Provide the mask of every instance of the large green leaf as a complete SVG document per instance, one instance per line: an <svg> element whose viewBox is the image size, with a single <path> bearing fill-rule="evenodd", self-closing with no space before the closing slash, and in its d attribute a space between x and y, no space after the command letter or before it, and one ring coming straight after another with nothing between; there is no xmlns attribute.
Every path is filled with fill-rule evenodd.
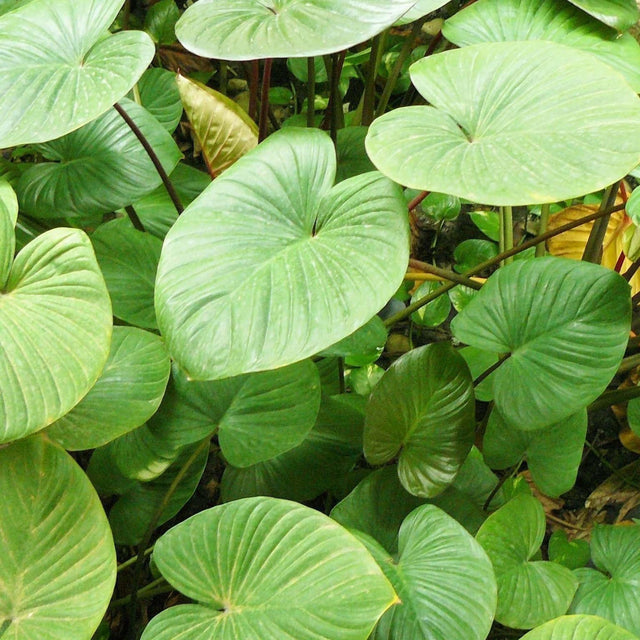
<svg viewBox="0 0 640 640"><path fill-rule="evenodd" d="M154 293L155 277L163 243L156 236L136 230L128 219L120 218L99 226L91 237L98 262L106 282L112 302L114 315L127 322L144 328L157 329L154 305Z"/></svg>
<svg viewBox="0 0 640 640"><path fill-rule="evenodd" d="M410 638L414 640L485 640L491 627L496 607L496 582L490 561L483 549L459 523L433 505L423 505L410 513L400 528L398 557L397 562L380 546L367 536L360 537L374 556L398 593L401 603L387 611L379 622L372 637L376 640L393 640L397 638Z"/></svg>
<svg viewBox="0 0 640 640"><path fill-rule="evenodd" d="M47 429L48 435L68 449L77 450L96 448L141 425L156 411L161 402L170 372L170 362L160 337L135 327L114 327L109 358L97 382L85 397L68 413Z"/></svg>
<svg viewBox="0 0 640 640"><path fill-rule="evenodd" d="M22 211L38 218L57 218L106 213L130 204L162 183L159 175L139 140L115 109L111 109L98 119L67 135L36 147L50 162L36 163L22 174L16 188ZM142 107L128 100L122 100L121 104L148 140L167 172L171 173L181 156L180 151L168 132Z"/></svg>
<svg viewBox="0 0 640 640"><path fill-rule="evenodd" d="M545 534L545 515L541 504L531 495L517 495L487 519L478 532L476 537L492 561L498 584L498 603L495 620L509 627L525 629L531 628L565 613L577 588L577 580L569 569L553 562L530 560L539 550Z"/></svg>
<svg viewBox="0 0 640 640"><path fill-rule="evenodd" d="M249 60L260 58L310 57L341 51L370 38L391 25L415 4L415 0L265 0L199 0L186 11L176 25L176 33L181 43L189 50L204 57L231 60Z"/></svg>
<svg viewBox="0 0 640 640"><path fill-rule="evenodd" d="M604 619L596 616L584 615L572 615L557 618L546 623L524 635L521 640L638 640L636 636Z"/></svg>
<svg viewBox="0 0 640 640"><path fill-rule="evenodd" d="M568 491L574 486L582 457L588 422L586 408L556 424L537 430L522 430L511 427L503 419L495 408L489 419L483 441L483 454L488 465L495 469L505 469L525 459L533 479L540 491L549 496L556 497Z"/></svg>
<svg viewBox="0 0 640 640"><path fill-rule="evenodd" d="M528 41L479 44L425 58L411 66L411 77L417 88L431 105L397 109L375 120L370 129L366 142L367 150L375 165L388 176L406 186L457 195L476 202L497 205L516 205L551 202L572 198L601 188L624 176L640 161L640 99L621 76L589 53L552 42Z"/></svg>
<svg viewBox="0 0 640 640"><path fill-rule="evenodd" d="M487 282L479 293L452 322L452 332L460 341L490 352L510 355L492 375L496 406L509 424L522 430L535 430L558 422L585 407L603 391L617 370L626 348L629 329L629 288L627 282L616 273L597 265L565 259L549 257L526 261L519 261L498 270Z"/></svg>
<svg viewBox="0 0 640 640"><path fill-rule="evenodd" d="M116 556L110 529L98 497L84 473L60 447L40 437L32 437L0 450L0 586L0 634L4 640L87 640L97 628L111 597L116 577Z"/></svg>
<svg viewBox="0 0 640 640"><path fill-rule="evenodd" d="M81 230L55 229L42 234L23 249L15 259L5 287L0 292L0 427L0 442L14 440L46 427L69 411L89 390L98 378L108 356L112 329L111 308L107 292L88 238Z"/></svg>
<svg viewBox="0 0 640 640"><path fill-rule="evenodd" d="M397 290L405 273L408 256L408 235L406 208L400 188L374 171L345 181L332 188L336 164L334 148L329 137L319 130L290 128L276 133L221 175L194 201L167 234L158 270L156 286L156 314L170 352L193 379L213 379L278 367L308 357L345 337L369 320Z"/></svg>
<svg viewBox="0 0 640 640"><path fill-rule="evenodd" d="M626 30L637 22L639 16L637 3L633 0L569 0L570 2L604 23L621 31Z"/></svg>
<svg viewBox="0 0 640 640"><path fill-rule="evenodd" d="M386 372L374 389L367 406L364 436L364 450L367 460L372 464L383 464L398 457L398 473L403 486L412 494L424 497L432 497L442 492L454 479L473 444L475 425L473 389L469 371L463 359L446 343L435 343L409 352L395 362Z"/></svg>
<svg viewBox="0 0 640 640"><path fill-rule="evenodd" d="M580 583L571 608L572 613L596 614L640 636L640 526L617 526L599 525L594 528L591 540L591 556L596 569L588 568L578 569L574 572Z"/></svg>
<svg viewBox="0 0 640 640"><path fill-rule="evenodd" d="M410 9L395 23L401 25L407 24L425 16L430 13L435 11L445 5L448 0L417 0L414 7Z"/></svg>
<svg viewBox="0 0 640 640"><path fill-rule="evenodd" d="M263 495L294 500L301 502L312 500L341 480L353 467L362 454L362 414L350 407L338 397L323 397L316 423L303 442L296 447L278 456L245 468L227 466L223 474L220 490L222 500L226 502L242 498Z"/></svg>
<svg viewBox="0 0 640 640"><path fill-rule="evenodd" d="M18 204L16 195L9 183L4 180L0 180L0 291L4 288L13 262L16 242L15 233L14 229L16 225L18 213Z"/></svg>
<svg viewBox="0 0 640 640"><path fill-rule="evenodd" d="M215 637L221 640L243 638L271 638L303 640L365 640L379 617L394 601L395 593L379 568L360 542L327 516L296 503L262 497L239 500L202 512L173 528L157 541L153 557L161 573L174 587L200 604L178 606L166 610L151 621L143 635L144 640L166 640L178 637L191 640Z"/></svg>
<svg viewBox="0 0 640 640"><path fill-rule="evenodd" d="M620 34L591 17L565 0L479 0L445 22L442 33L447 39L459 46L464 46L487 42L534 40L549 40L590 52L622 73L635 91L640 90L640 46L630 34Z"/></svg>
<svg viewBox="0 0 640 640"><path fill-rule="evenodd" d="M26 143L44 142L61 136L97 118L127 93L152 60L154 48L151 38L142 32L126 31L105 38L105 33L115 18L122 4L122 0L33 0L15 10L0 16L0 111L3 115L0 125L0 149Z"/></svg>

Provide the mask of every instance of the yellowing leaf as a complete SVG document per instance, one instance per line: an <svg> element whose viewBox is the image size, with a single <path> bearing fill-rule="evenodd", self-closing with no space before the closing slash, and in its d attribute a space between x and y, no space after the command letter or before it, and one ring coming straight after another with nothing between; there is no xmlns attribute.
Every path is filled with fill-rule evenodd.
<svg viewBox="0 0 640 640"><path fill-rule="evenodd" d="M547 241L547 247L551 255L580 260L593 225L592 221L553 237ZM603 247L602 265L613 270L623 249L623 239L626 223L624 211L617 211L612 214L605 236ZM599 205L574 205L550 217L548 229L551 230L584 217L598 210ZM630 281L633 295L640 290L640 279L637 273ZM626 257L619 272L624 273L632 264ZM615 204L621 204L622 200L618 198Z"/></svg>
<svg viewBox="0 0 640 640"><path fill-rule="evenodd" d="M203 157L211 176L215 177L256 146L258 142L258 130L256 125L238 105L224 95L200 83L178 74L177 82L184 108L202 152Z"/></svg>

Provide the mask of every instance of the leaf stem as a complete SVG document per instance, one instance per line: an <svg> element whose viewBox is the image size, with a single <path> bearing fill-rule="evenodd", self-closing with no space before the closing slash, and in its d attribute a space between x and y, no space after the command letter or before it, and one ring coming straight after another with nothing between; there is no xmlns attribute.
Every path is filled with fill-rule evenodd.
<svg viewBox="0 0 640 640"><path fill-rule="evenodd" d="M141 588L136 593L137 600L151 598L159 594L168 592L173 590L173 588L162 576ZM128 604L131 602L132 594L112 601L109 605L109 609L119 608ZM159 589L156 587L162 587Z"/></svg>
<svg viewBox="0 0 640 640"><path fill-rule="evenodd" d="M606 214L595 222L590 233L581 260L597 264L600 264L602 247L609 221L610 214ZM609 209L614 204L619 188L620 182L619 180L605 189L599 210L601 211Z"/></svg>
<svg viewBox="0 0 640 640"><path fill-rule="evenodd" d="M342 98L340 95L339 84L340 78L346 55L346 50L329 56L324 56L325 65L330 82L329 99L329 103L327 109L327 115L329 118L329 126L331 138L335 145L337 142L337 131L344 126L344 117L342 103ZM326 121L323 125L326 125Z"/></svg>
<svg viewBox="0 0 640 640"><path fill-rule="evenodd" d="M263 141L267 136L269 116L269 93L273 60L272 58L266 58L264 61L261 92L260 103L259 130L259 142Z"/></svg>
<svg viewBox="0 0 640 640"><path fill-rule="evenodd" d="M118 573L123 570L134 564L138 560L138 555L135 555L123 562L118 565L117 570ZM155 546L153 545L146 549L145 549L143 553L145 557L151 554Z"/></svg>
<svg viewBox="0 0 640 640"><path fill-rule="evenodd" d="M114 108L128 125L131 130L138 139L142 145L157 171L178 213L181 214L184 210L182 203L170 179L158 157L143 133L121 105L115 102Z"/></svg>
<svg viewBox="0 0 640 640"><path fill-rule="evenodd" d="M368 127L374 119L375 95L377 72L386 38L387 30L375 36L372 40L371 50L365 81L361 124Z"/></svg>
<svg viewBox="0 0 640 640"><path fill-rule="evenodd" d="M409 259L409 266L434 275L438 277L479 291L482 287L482 284L471 279L463 275L447 269L441 268L431 264L413 259Z"/></svg>
<svg viewBox="0 0 640 640"><path fill-rule="evenodd" d="M538 233L540 234L546 232L550 215L550 204L546 203L541 206L541 213L540 217ZM541 243L536 246L535 257L543 257L546 253L546 247L544 243Z"/></svg>
<svg viewBox="0 0 640 640"><path fill-rule="evenodd" d="M125 206L125 210L134 228L142 232L146 232L145 228L137 213L132 205Z"/></svg>
<svg viewBox="0 0 640 640"><path fill-rule="evenodd" d="M511 356L510 352L499 357L498 361L492 365L487 369L480 374L473 382L474 388L478 386L492 374L496 370Z"/></svg>
<svg viewBox="0 0 640 640"><path fill-rule="evenodd" d="M588 411L590 412L609 407L613 405L624 403L635 398L640 397L640 386L627 387L629 388L611 390L605 392L587 407Z"/></svg>
<svg viewBox="0 0 640 640"><path fill-rule="evenodd" d="M431 192L429 191L423 191L410 201L407 206L409 211L410 212L417 208L423 201Z"/></svg>
<svg viewBox="0 0 640 640"><path fill-rule="evenodd" d="M307 60L307 110L306 114L307 118L307 127L311 128L315 126L315 102L316 80L315 61L314 57L309 57Z"/></svg>
<svg viewBox="0 0 640 640"><path fill-rule="evenodd" d="M249 115L254 121L258 121L258 98L259 76L259 60L254 60L249 63L248 75L249 95L249 106L248 111Z"/></svg>

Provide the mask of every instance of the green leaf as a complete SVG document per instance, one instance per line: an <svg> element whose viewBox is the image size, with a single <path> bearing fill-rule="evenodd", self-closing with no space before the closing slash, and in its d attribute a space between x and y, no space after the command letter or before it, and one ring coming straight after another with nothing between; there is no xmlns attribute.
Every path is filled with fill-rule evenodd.
<svg viewBox="0 0 640 640"><path fill-rule="evenodd" d="M454 258L456 262L453 269L459 273L465 273L485 261L494 258L498 255L498 247L495 243L488 240L478 239L471 239L463 241L457 245L454 251Z"/></svg>
<svg viewBox="0 0 640 640"><path fill-rule="evenodd" d="M505 469L525 459L534 481L542 493L552 497L556 497L568 491L574 486L582 456L587 428L587 411L583 409L556 424L537 430L521 430L508 426L495 408L491 413L483 441L483 451L487 464L494 469Z"/></svg>
<svg viewBox="0 0 640 640"><path fill-rule="evenodd" d="M431 192L427 196L420 205L422 212L426 215L438 221L455 219L459 214L461 210L461 203L458 197L444 193Z"/></svg>
<svg viewBox="0 0 640 640"><path fill-rule="evenodd" d="M560 617L546 623L524 635L521 640L637 640L637 637L609 622L596 616L582 615L573 615Z"/></svg>
<svg viewBox="0 0 640 640"><path fill-rule="evenodd" d="M16 195L10 184L4 180L0 180L0 291L5 287L14 258L16 241L15 234L15 229L18 213L18 203Z"/></svg>
<svg viewBox="0 0 640 640"><path fill-rule="evenodd" d="M170 361L160 337L137 328L114 326L109 358L97 382L85 397L68 413L47 429L47 434L67 449L76 450L96 448L141 425L155 413L161 402L170 372Z"/></svg>
<svg viewBox="0 0 640 640"><path fill-rule="evenodd" d="M432 12L433 12L445 5L448 0L417 0L414 7L408 10L395 24L402 25L407 24L425 16Z"/></svg>
<svg viewBox="0 0 640 640"><path fill-rule="evenodd" d="M635 24L638 19L638 8L635 0L568 0L573 4L602 22L621 31L624 31Z"/></svg>
<svg viewBox="0 0 640 640"><path fill-rule="evenodd" d="M541 504L530 495L517 495L487 519L478 532L476 537L489 556L494 568L498 585L498 604L495 619L503 625L519 629L531 628L565 613L569 606L577 587L577 580L569 569L553 562L531 560L539 550L545 534L545 515Z"/></svg>
<svg viewBox="0 0 640 640"><path fill-rule="evenodd" d="M112 316L108 295L88 238L81 230L55 229L42 234L21 251L15 259L5 287L0 292L0 431L0 442L15 440L45 427L64 415L88 392L98 378L108 356L112 329Z"/></svg>
<svg viewBox="0 0 640 640"><path fill-rule="evenodd" d="M153 619L144 631L143 640L166 640L178 637L188 640L215 637L221 640L243 638L295 638L299 640L365 640L379 617L395 600L395 592L363 545L339 525L320 513L298 504L271 498L260 497L239 500L201 512L167 532L156 543L153 557L162 574L173 586L199 604L175 606L164 611Z"/></svg>
<svg viewBox="0 0 640 640"><path fill-rule="evenodd" d="M398 457L398 473L403 486L412 494L424 497L432 497L442 492L454 479L473 444L475 424L473 390L468 368L463 360L447 342L428 345L412 350L394 362L374 389L367 406L364 435L364 452L368 462L375 465L382 464Z"/></svg>
<svg viewBox="0 0 640 640"><path fill-rule="evenodd" d="M127 218L120 218L101 225L91 236L98 263L105 279L112 302L114 315L131 324L150 329L157 329L154 305L154 287L157 268L163 243L156 236L136 230Z"/></svg>
<svg viewBox="0 0 640 640"><path fill-rule="evenodd" d="M115 18L122 4L122 0L34 0L0 17L0 112L4 115L0 124L0 149L21 144L43 142L60 137L100 116L128 92L152 60L155 50L151 40L144 32L124 31L105 38L105 33Z"/></svg>
<svg viewBox="0 0 640 640"><path fill-rule="evenodd" d="M366 142L367 151L377 168L399 183L413 188L454 194L474 202L496 205L519 205L552 202L576 197L602 188L616 181L637 165L640 154L640 100L623 78L591 54L551 42L529 41L480 44L438 54L419 61L411 67L411 77L418 90L431 105L396 109L375 120L370 129Z"/></svg>
<svg viewBox="0 0 640 640"><path fill-rule="evenodd" d="M165 239L156 282L156 311L159 325L170 352L193 379L213 379L278 367L308 357L349 335L380 310L397 289L405 273L408 256L408 234L406 210L400 188L375 172L347 180L332 188L335 172L335 152L329 136L319 130L290 128L273 135L216 179L176 222Z"/></svg>
<svg viewBox="0 0 640 640"><path fill-rule="evenodd" d="M252 60L258 58L310 57L341 51L371 38L391 25L415 4L415 0L366 0L265 0L200 0L187 9L176 25L176 33L181 43L190 51L204 57L231 60ZM318 25L331 25L331 29L321 29Z"/></svg>
<svg viewBox="0 0 640 640"><path fill-rule="evenodd" d="M60 447L39 436L20 441L0 450L0 538L2 545L0 556L0 629L5 640L22 640L64 638L68 640L87 640L98 627L112 594L116 575L116 558L111 531L97 495L84 473Z"/></svg>
<svg viewBox="0 0 640 640"><path fill-rule="evenodd" d="M346 357L352 366L363 366L375 361L381 356L387 339L387 330L382 320L376 315L353 333L322 352L321 356L333 356Z"/></svg>
<svg viewBox="0 0 640 640"><path fill-rule="evenodd" d="M364 536L360 537L380 565L397 592L401 603L387 611L378 624L372 637L376 640L389 640L404 637L414 640L485 640L491 627L496 606L496 582L489 559L482 548L461 525L434 505L423 505L414 510L404 521L399 531L399 552L397 562L381 547L371 539Z"/></svg>
<svg viewBox="0 0 640 640"><path fill-rule="evenodd" d="M441 295L441 296L423 306L411 315L411 320L420 326L435 327L443 323L449 316L451 309L451 302L448 296ZM411 298L412 303L425 296L430 294L439 289L443 285L439 282L425 281L416 289Z"/></svg>
<svg viewBox="0 0 640 640"><path fill-rule="evenodd" d="M463 285L458 285L448 292L449 299L455 310L458 312L462 311L471 301L477 293L477 290Z"/></svg>
<svg viewBox="0 0 640 640"><path fill-rule="evenodd" d="M629 329L629 287L625 280L615 273L598 265L550 257L517 262L500 269L490 277L476 297L451 323L453 334L461 341L489 352L511 355L493 373L493 386L497 408L511 426L524 430L535 430L558 422L582 409L600 395L616 372L626 347ZM542 299L539 295L540 291L546 292Z"/></svg>
<svg viewBox="0 0 640 640"><path fill-rule="evenodd" d="M162 525L178 513L194 493L203 474L208 457L209 449L207 440L206 445L192 445L184 449L162 475L149 482L136 482L127 487L109 512L109 520L116 543L122 545L135 545L141 542L147 530L160 511L160 515L155 522L156 527ZM166 497L176 482L175 488L167 501ZM114 476L118 473L111 467L110 475Z"/></svg>
<svg viewBox="0 0 640 640"><path fill-rule="evenodd" d="M442 29L445 38L459 46L464 46L487 42L538 40L553 41L592 53L622 74L636 92L640 89L640 46L630 34L620 34L589 16L583 11L563 0L480 0L447 20ZM634 0L624 0L636 13L630 25L638 19ZM613 2L601 2L610 10ZM584 3L574 2L578 6Z"/></svg>
<svg viewBox="0 0 640 640"><path fill-rule="evenodd" d="M363 415L343 402L340 397L323 396L316 423L303 442L296 447L278 456L249 467L242 468L227 466L223 474L220 488L222 501L227 502L241 498L263 495L294 500L300 502L312 500L327 490L341 479L351 470L362 453L362 435Z"/></svg>
<svg viewBox="0 0 640 640"><path fill-rule="evenodd" d="M485 351L471 346L466 346L457 351L465 360L471 372L472 379L475 380L488 369L497 363L499 358L497 354ZM474 386L475 399L485 402L489 402L493 400L493 382L495 378L495 372L491 372L481 383Z"/></svg>
<svg viewBox="0 0 640 640"><path fill-rule="evenodd" d="M367 155L364 142L369 128L361 126L355 126L338 130L336 145L337 162L336 183L352 177L375 170L375 167Z"/></svg>
<svg viewBox="0 0 640 640"><path fill-rule="evenodd" d="M469 214L471 219L478 229L485 235L492 240L498 242L500 235L500 217L498 213L494 211L475 210Z"/></svg>
<svg viewBox="0 0 640 640"><path fill-rule="evenodd" d="M580 583L571 608L572 613L596 614L632 632L636 635L640 635L640 525L620 526L596 525L591 536L591 557L596 569L588 568L578 569L574 572Z"/></svg>
<svg viewBox="0 0 640 640"><path fill-rule="evenodd" d="M170 133L174 131L180 122L182 116L183 108L176 80L176 74L163 68L151 68L146 70L138 82L138 88L142 105L146 110L154 116L163 127ZM150 10L157 6L157 4L152 6Z"/></svg>
<svg viewBox="0 0 640 640"><path fill-rule="evenodd" d="M238 104L223 94L212 89L201 83L179 74L177 78L177 84L183 105L195 136L202 151L203 158L212 177L217 176L258 144L258 129L255 123Z"/></svg>
<svg viewBox="0 0 640 640"><path fill-rule="evenodd" d="M22 211L38 218L57 218L106 213L130 204L162 183L152 162L138 139L115 109L111 109L95 121L61 138L36 147L44 156L53 161L35 164L22 174L16 188ZM180 151L168 132L142 107L124 98L120 103L139 127L153 148L168 174L173 170L181 156Z"/></svg>
<svg viewBox="0 0 640 640"><path fill-rule="evenodd" d="M171 44L176 41L175 30L175 26L180 16L180 12L174 0L159 0L158 2L150 6L146 12L144 26L146 31L150 34L154 41L160 44Z"/></svg>
<svg viewBox="0 0 640 640"><path fill-rule="evenodd" d="M556 562L572 570L583 567L589 562L591 556L589 543L585 540L580 539L576 539L569 541L566 533L563 529L558 529L549 537L548 550L549 560Z"/></svg>

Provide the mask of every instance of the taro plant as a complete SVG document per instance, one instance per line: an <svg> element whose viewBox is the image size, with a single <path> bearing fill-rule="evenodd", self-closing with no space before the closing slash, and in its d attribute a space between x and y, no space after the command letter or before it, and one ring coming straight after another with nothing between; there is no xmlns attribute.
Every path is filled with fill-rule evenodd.
<svg viewBox="0 0 640 640"><path fill-rule="evenodd" d="M638 525L612 526L602 513L558 511L558 498L593 484L584 469L593 449L618 477L628 477L590 442L601 408L629 401L626 443L638 432L637 301L629 288L640 263L637 247L638 191L624 205L640 165L640 46L629 31L639 16L634 0L480 0L467 4L428 0L166 0L0 0L0 342L0 637L4 640L205 640L459 640L521 637L530 640L630 640L639 637Z"/></svg>

